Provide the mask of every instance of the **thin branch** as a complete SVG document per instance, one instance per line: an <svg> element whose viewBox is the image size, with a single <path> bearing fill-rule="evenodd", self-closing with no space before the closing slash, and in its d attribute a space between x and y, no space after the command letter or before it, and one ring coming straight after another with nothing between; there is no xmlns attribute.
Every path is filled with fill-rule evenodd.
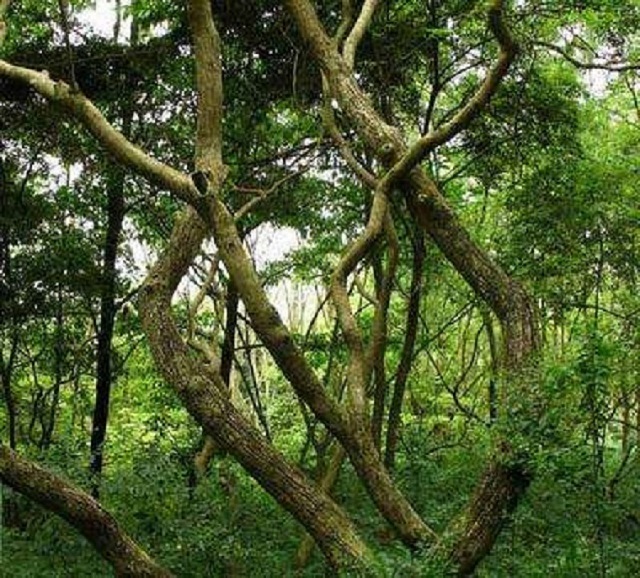
<svg viewBox="0 0 640 578"><path fill-rule="evenodd" d="M216 254L211 261L210 268L204 281L195 297L188 305L190 317L196 315L205 297L215 281L217 275L220 262L219 256Z"/></svg>
<svg viewBox="0 0 640 578"><path fill-rule="evenodd" d="M311 167L311 163L297 171L289 174L275 182L269 189L264 190L258 189L236 188L242 192L255 192L258 196L244 204L234 215L234 220L238 222L254 209L257 206L262 203L282 186L289 181L306 173Z"/></svg>
<svg viewBox="0 0 640 578"><path fill-rule="evenodd" d="M367 289L365 283L366 283L367 273L365 268L365 277L363 281L358 274L354 275L354 286L358 291L359 295L363 298L369 303L375 307L378 303L377 297L369 291Z"/></svg>
<svg viewBox="0 0 640 578"><path fill-rule="evenodd" d="M427 133L431 125L437 100L443 86L441 83L440 62L440 43L438 37L434 36L431 40L432 50L432 62L431 89L428 104L423 118L422 133ZM431 19L430 23L432 28L437 29L439 25L436 0L432 0L429 4L429 11Z"/></svg>
<svg viewBox="0 0 640 578"><path fill-rule="evenodd" d="M355 53L366 31L369 27L378 4L378 0L365 0L360 13L350 33L344 43L343 54L344 59L349 68L353 69L355 61Z"/></svg>
<svg viewBox="0 0 640 578"><path fill-rule="evenodd" d="M381 282L372 325L370 350L369 354L371 359L370 366L373 372L374 382L374 403L372 417L372 431L375 445L380 450L382 428L387 388L385 356L387 347L388 331L388 313L392 290L399 260L399 241L390 210L387 210L383 227L387 243L388 263Z"/></svg>
<svg viewBox="0 0 640 578"><path fill-rule="evenodd" d="M553 44L541 41L539 41L534 44L547 48L561 56L577 68L588 70L604 70L614 72L621 72L635 70L640 70L640 63L603 62L599 63L593 62L583 62L573 56L566 50L559 46Z"/></svg>
<svg viewBox="0 0 640 578"><path fill-rule="evenodd" d="M392 396L389 411L385 452L385 464L391 471L395 463L395 456L402 417L402 408L407 381L413 365L413 356L419 323L420 315L420 308L423 286L423 272L426 253L424 235L418 228L412 243L413 251L411 283L405 316L405 334L400 357L395 376Z"/></svg>
<svg viewBox="0 0 640 578"><path fill-rule="evenodd" d="M331 105L330 93L327 82L323 79L323 85L325 96L324 103L321 112L323 122L325 128L337 146L344 160L348 166L365 185L375 190L378 185L376 178L357 160L348 143L338 128L335 119L335 115Z"/></svg>

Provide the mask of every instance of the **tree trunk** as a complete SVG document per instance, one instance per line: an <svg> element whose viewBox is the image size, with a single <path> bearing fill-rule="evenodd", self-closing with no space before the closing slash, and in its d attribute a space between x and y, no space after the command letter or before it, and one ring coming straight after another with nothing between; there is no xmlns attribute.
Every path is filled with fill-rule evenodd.
<svg viewBox="0 0 640 578"><path fill-rule="evenodd" d="M423 284L422 279L425 254L424 235L419 229L413 242L413 259L411 285L406 315L406 330L399 364L396 373L389 413L385 452L385 465L390 471L394 469L396 453L401 422L401 415L406 385L413 361L413 356L419 321L420 304Z"/></svg>
<svg viewBox="0 0 640 578"><path fill-rule="evenodd" d="M284 459L242 415L231 403L220 374L195 361L180 335L170 313L172 295L197 253L206 233L206 228L194 211L190 210L179 219L166 251L150 272L140 294L140 311L144 329L149 339L155 361L165 378L175 389L192 415L217 444L231 453L250 474L288 511L298 519L319 545L331 566L336 569L357 571L367 575L375 571L372 557L344 512L323 492L314 487L302 472L288 463Z"/></svg>
<svg viewBox="0 0 640 578"><path fill-rule="evenodd" d="M97 344L95 399L90 445L90 472L92 480L92 494L97 498L100 492L100 481L103 469L104 444L106 438L109 416L111 391L114 374L112 360L113 356L112 347L115 319L117 312L116 300L117 292L117 257L126 212L125 197L126 172L119 166L110 166L107 175L107 228L104 240L100 295L100 321ZM125 79L125 85L130 89L121 111L123 134L127 139L131 134L134 110L135 89L131 85L130 79ZM131 46L137 46L139 32L135 15L131 27ZM117 39L119 23L113 33ZM117 6L117 18L120 19L120 7Z"/></svg>
<svg viewBox="0 0 640 578"><path fill-rule="evenodd" d="M500 321L504 343L504 367L511 375L513 384L526 387L521 375L539 345L533 304L520 284L511 278L472 239L432 180L419 167L413 167L400 183L409 211L419 225L432 239L456 270L488 305ZM328 82L331 91L363 142L376 153L381 164L390 169L407 154L408 148L397 128L386 123L373 107L370 100L358 85L349 66L325 31L309 1L305 0L286 0L285 4L295 19L302 36L309 44ZM488 552L529 481L524 463L526 456L517 456L518 464L508 467L499 465L504 462L511 464L514 458L506 441L489 465L463 517L464 525L460 526L458 542L454 547L452 556L462 573L470 572ZM531 419L536 419L533 387L527 391L521 390L516 394L528 401L520 407L530 407ZM477 113L487 98L487 92L474 100L469 111ZM514 44L502 28L500 42L507 41L511 50L515 51ZM508 58L500 63L503 75L509 63ZM490 14L492 18L502 18L499 10ZM507 393L505 403L510 399Z"/></svg>
<svg viewBox="0 0 640 578"><path fill-rule="evenodd" d="M9 224L3 222L0 226L0 327L2 331L0 345L0 378L5 407L7 412L9 445L14 450L17 446L17 407L12 386L12 380L14 364L17 352L18 340L17 324L12 282L11 235ZM10 196L13 192L12 185L4 165L4 159L0 156L0 215L10 215ZM9 354L5 360L4 348L4 331L9 332Z"/></svg>
<svg viewBox="0 0 640 578"><path fill-rule="evenodd" d="M92 480L92 495L98 498L103 464L103 452L107 429L113 371L112 366L112 345L115 317L117 312L116 301L116 264L125 211L124 190L124 172L117 167L107 190L107 228L104 246L101 290L100 299L100 321L97 345L96 393L90 444L90 469Z"/></svg>

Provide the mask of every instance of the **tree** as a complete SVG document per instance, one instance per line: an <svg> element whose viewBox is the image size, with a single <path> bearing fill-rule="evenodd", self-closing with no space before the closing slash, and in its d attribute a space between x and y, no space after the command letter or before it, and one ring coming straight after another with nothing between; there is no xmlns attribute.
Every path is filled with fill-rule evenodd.
<svg viewBox="0 0 640 578"><path fill-rule="evenodd" d="M542 420L546 400L541 398L537 365L540 343L534 303L520 281L508 273L476 240L440 189L436 173L420 166L457 141L463 131L477 129L492 100L504 86L520 48L501 0L489 2L486 13L462 7L451 12L462 21L468 17L467 41L481 40L482 58L470 68L485 71L483 80L475 82L476 73L465 78L462 88L448 86L447 98L463 97L461 101L437 117L443 90L465 67L473 47L460 51L437 2L431 2L425 30L429 39L431 93L417 139L409 145L390 92L411 103L402 112L410 111L417 74L412 71L414 53L399 78L384 78L385 84L375 85L385 57L398 58L398 53L376 57L376 32L401 35L413 15L398 13L376 22L377 1L366 0L357 12L352 1L324 8L323 19L340 24L331 36L309 0L286 0L283 5L266 2L252 7L268 27L293 22L304 47L308 99L321 87L323 102L307 106L321 110L325 131L346 166L365 191L366 224L344 248L330 275L329 293L348 356L345 403L330 394L276 310L243 243L244 220L260 217L272 191L297 175L290 171L256 201L240 204L237 181L244 165L232 166L228 159L242 159L241 151L226 152L223 118L235 118L223 108L223 46L213 17L230 26L221 32L232 48L255 38L258 52L264 39L235 9L205 0L188 1L186 24L190 32L196 76L195 170L189 174L155 158L133 143L128 130L118 130L80 90L85 82L70 60L65 81L0 60L0 76L28 87L83 124L94 140L112 156L121 171L139 175L186 207L175 221L173 232L140 290L139 312L156 364L205 433L231 454L251 476L305 527L335 569L377 573L375 558L342 507L272 446L229 400L228 376L214 350L205 358L190 350L172 306L173 295L211 236L230 281L229 302L237 290L253 329L303 405L339 443L378 510L408 548L424 547L445 557L460 575L470 575L489 552L535 474L529 443L516 443L524 425ZM494 449L468 506L440 537L417 512L384 466L392 466L398 418L415 345L415 312L419 302L424 237L428 237L500 323L502 384ZM386 461L380 454L386 393L385 357L391 292L399 253L396 220L410 221L414 237L414 259L406 337L387 430ZM374 266L373 314L368 340L349 296L349 280L370 259ZM113 324L113 287L106 286L103 296L104 330ZM17 478L9 475L18 458L9 452L0 475L19 490ZM81 528L67 505L51 497L46 500ZM287 51L280 46L265 49L267 66ZM355 66L358 50L369 56L361 74ZM533 22L541 16L525 4L519 10ZM271 83L279 75L277 69L256 76ZM442 77L445 58L455 71L450 78ZM277 158L271 162L272 175L280 169ZM92 447L96 456L102 441L97 437ZM185 23L178 13L176 31ZM153 11L153 3L140 5Z"/></svg>

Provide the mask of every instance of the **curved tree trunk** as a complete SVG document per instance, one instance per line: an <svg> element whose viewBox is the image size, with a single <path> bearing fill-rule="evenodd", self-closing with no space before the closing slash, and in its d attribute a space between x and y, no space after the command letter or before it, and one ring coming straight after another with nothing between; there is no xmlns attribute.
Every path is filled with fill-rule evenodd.
<svg viewBox="0 0 640 578"><path fill-rule="evenodd" d="M233 218L217 197L227 172L222 161L222 100L220 44L208 0L189 1L189 21L194 40L198 94L198 115L196 169L193 179L148 156L109 125L95 106L79 93L45 75L0 61L0 73L27 84L77 117L119 162L193 206L207 224L205 228L193 212L179 223L167 251L149 275L141 296L141 315L156 360L162 372L209 435L230 451L259 483L307 528L334 567L372 571L371 556L341 509L280 456L228 401L222 378L192 358L170 314L172 294L196 254L204 236L211 229L225 265L244 302L255 329L298 394L341 443L379 509L409 545L433 539L433 534L394 484L381 462L364 414L353 417L325 391L268 299L239 239ZM409 149L397 128L385 123L355 80L352 70L355 51L377 2L365 2L363 12L346 41L343 56L321 25L309 0L284 0L305 39L309 42L332 94L366 147L375 152L380 164L389 169L384 183L400 187L413 216L475 292L486 301L501 323L506 368L532 416L536 403L521 372L539 345L533 307L522 287L513 280L473 241L431 179L416 167L425 154L463 129L490 98L504 76L517 49L502 23L502 0L491 0L488 23L500 45L498 60L475 95L446 125L422 138ZM515 456L505 439L493 459L458 526L452 556L461 574L469 574L488 552L529 480L524 456ZM508 405L511 394L507 389L504 399Z"/></svg>

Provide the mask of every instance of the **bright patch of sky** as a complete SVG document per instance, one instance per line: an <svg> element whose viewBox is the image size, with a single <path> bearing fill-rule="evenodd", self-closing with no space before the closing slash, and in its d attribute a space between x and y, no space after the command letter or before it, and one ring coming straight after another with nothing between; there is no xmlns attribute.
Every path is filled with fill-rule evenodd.
<svg viewBox="0 0 640 578"><path fill-rule="evenodd" d="M99 34L106 37L112 37L114 28L116 21L116 11L115 2L111 0L96 0L94 8L87 9L78 15L80 22L90 26ZM122 2L123 7L129 4Z"/></svg>

